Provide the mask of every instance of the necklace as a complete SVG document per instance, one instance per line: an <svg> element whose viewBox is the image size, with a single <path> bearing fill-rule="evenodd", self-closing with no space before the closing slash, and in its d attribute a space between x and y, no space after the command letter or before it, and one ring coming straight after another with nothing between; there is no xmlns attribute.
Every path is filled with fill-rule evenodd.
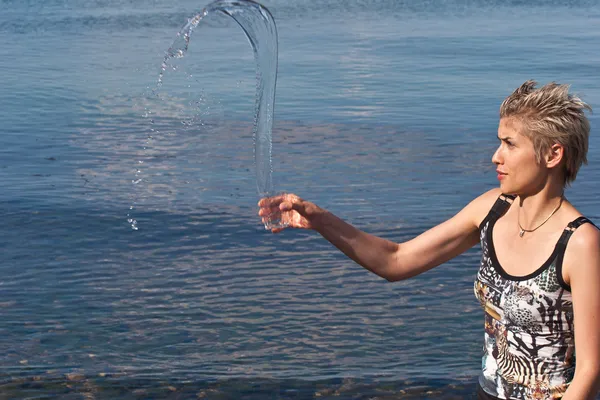
<svg viewBox="0 0 600 400"><path fill-rule="evenodd" d="M538 229L542 226L558 211L562 204L563 203L564 195L561 195L561 197L560 201L558 205L550 214L545 220L536 227L532 229L528 230L523 228L520 223L520 211L521 207L519 207L518 214L518 215L519 237L523 237L526 232L529 233L533 232Z"/></svg>

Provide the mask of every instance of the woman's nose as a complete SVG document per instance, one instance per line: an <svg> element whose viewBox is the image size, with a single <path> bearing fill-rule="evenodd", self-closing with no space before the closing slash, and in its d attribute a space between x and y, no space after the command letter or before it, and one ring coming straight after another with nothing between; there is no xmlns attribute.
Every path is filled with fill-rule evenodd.
<svg viewBox="0 0 600 400"><path fill-rule="evenodd" d="M498 165L502 163L501 154L501 150L499 146L496 151L494 153L492 157L492 162L497 165Z"/></svg>

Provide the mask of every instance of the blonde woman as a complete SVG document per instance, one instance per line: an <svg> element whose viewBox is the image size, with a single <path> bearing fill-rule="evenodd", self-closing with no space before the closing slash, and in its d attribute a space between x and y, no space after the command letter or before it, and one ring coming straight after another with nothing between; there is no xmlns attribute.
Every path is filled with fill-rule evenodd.
<svg viewBox="0 0 600 400"><path fill-rule="evenodd" d="M600 231L573 206L564 195L565 187L575 180L578 170L586 160L590 127L584 111L592 109L575 95L569 94L568 86L551 83L539 88L534 81L527 81L505 99L501 106L498 133L499 146L492 157L500 187L483 193L450 219L410 240L399 244L362 232L329 212L293 194L261 199L259 214L265 220L272 212L281 212L283 221L291 227L315 230L354 261L370 271L390 281L404 280L434 268L481 242L482 258L474 287L476 296L485 311L484 350L477 397L481 399L554 399L573 400L594 399L600 389ZM284 229L272 229L276 233Z"/></svg>

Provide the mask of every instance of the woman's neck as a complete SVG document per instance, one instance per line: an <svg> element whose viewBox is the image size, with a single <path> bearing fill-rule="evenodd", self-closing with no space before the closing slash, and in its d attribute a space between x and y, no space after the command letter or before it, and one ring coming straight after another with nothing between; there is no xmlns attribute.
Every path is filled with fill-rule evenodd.
<svg viewBox="0 0 600 400"><path fill-rule="evenodd" d="M564 188L561 186L554 185L549 187L546 187L534 194L523 195L519 195L518 199L519 213L519 221L522 227L526 229L531 229L536 227L552 214L558 212L564 196Z"/></svg>

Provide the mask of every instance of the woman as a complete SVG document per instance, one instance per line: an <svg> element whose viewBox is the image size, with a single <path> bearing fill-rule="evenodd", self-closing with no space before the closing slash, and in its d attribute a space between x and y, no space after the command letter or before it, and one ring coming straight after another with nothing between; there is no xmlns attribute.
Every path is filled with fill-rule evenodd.
<svg viewBox="0 0 600 400"><path fill-rule="evenodd" d="M498 133L499 146L492 158L497 170L500 187L480 195L452 218L409 241L397 244L361 231L321 208L292 194L263 199L259 203L259 214L265 220L273 213L281 213L282 221L291 227L315 230L357 263L372 272L390 281L404 280L436 267L481 242L482 259L475 283L475 294L485 310L485 345L478 390L478 399L556 399L571 400L594 399L600 388L600 232L564 196L564 188L574 180L581 165L587 161L589 123L584 111L592 109L577 97L568 93L568 86L552 83L537 89L535 81L527 81L501 103Z"/></svg>

